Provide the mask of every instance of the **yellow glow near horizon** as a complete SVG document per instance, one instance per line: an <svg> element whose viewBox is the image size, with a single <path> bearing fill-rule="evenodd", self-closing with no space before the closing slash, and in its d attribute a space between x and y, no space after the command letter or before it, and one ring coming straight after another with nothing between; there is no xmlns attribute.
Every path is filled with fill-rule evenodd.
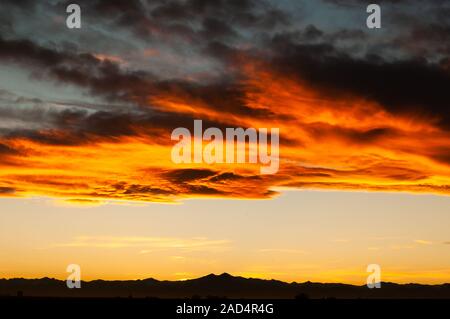
<svg viewBox="0 0 450 319"><path fill-rule="evenodd" d="M65 270L68 264L76 263L81 266L83 280L120 280L152 278L163 280L181 280L226 272L239 276L290 281L340 282L364 285L367 276L366 266L375 262L381 266L383 281L400 282L439 283L450 282L450 260L448 236L450 197L440 196L387 193L324 191L280 191L282 195L270 200L190 199L176 205L170 204L125 205L106 202L100 206L88 206L54 205L51 199L1 199L0 228L0 277L22 277L29 278L46 277L67 278Z"/></svg>

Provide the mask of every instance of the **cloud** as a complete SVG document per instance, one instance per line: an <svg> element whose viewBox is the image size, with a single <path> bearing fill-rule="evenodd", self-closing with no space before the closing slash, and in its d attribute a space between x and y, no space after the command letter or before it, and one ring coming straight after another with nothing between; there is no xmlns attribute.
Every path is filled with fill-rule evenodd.
<svg viewBox="0 0 450 319"><path fill-rule="evenodd" d="M415 243L422 245L430 245L434 243L431 241L425 240L421 240L417 239L419 240L414 240Z"/></svg>
<svg viewBox="0 0 450 319"><path fill-rule="evenodd" d="M203 179L212 176L216 174L214 171L206 169L177 169L175 170L170 171L164 175L169 178L169 179L174 181L175 182L179 182L183 183L184 182L191 181L199 179Z"/></svg>
<svg viewBox="0 0 450 319"><path fill-rule="evenodd" d="M0 62L14 72L29 74L26 86L40 85L34 90L11 90L11 86L0 89L0 159L2 187L14 189L14 196L44 195L68 200L91 201L118 200L169 202L191 197L220 197L246 199L272 198L278 187L409 192L450 194L450 117L447 109L450 102L448 54L443 48L448 23L436 15L436 5L418 1L437 18L432 24L421 14L414 28L407 16L397 22L398 28L383 43L350 21L348 25L331 29L317 21L297 22L299 11L290 3L280 4L256 1L220 1L213 5L207 1L95 1L82 1L83 14L90 31L74 38L61 37L57 20L42 21L37 14L45 9L52 18L66 2L55 5L28 2L4 20L10 24L26 14L33 16L19 29L6 34L0 29ZM232 164L176 166L171 160L171 131L178 127L192 128L194 119L202 119L204 127L280 128L280 169L275 176L260 176L257 165ZM411 47L396 40L406 31L418 36L419 47ZM36 33L30 38L34 17L48 32ZM53 90L61 94L74 91L74 96L54 98ZM357 4L355 1L334 1L335 5ZM429 48L420 58L416 53L429 44ZM318 1L317 6L324 10L331 7ZM40 95L23 95L38 90ZM2 72L0 80L9 81Z"/></svg>
<svg viewBox="0 0 450 319"><path fill-rule="evenodd" d="M283 74L289 74L296 77L300 80L306 79L308 85L319 90L325 95L331 98L336 98L350 95L371 100L378 103L387 111L394 114L407 114L421 116L432 121L437 121L445 129L450 129L450 119L446 107L450 100L450 93L445 88L450 85L450 74L438 65L421 60L387 61L380 59L357 59L344 54L325 44L313 45L307 45L275 40L274 45L278 46L281 54L273 60L273 67Z"/></svg>
<svg viewBox="0 0 450 319"><path fill-rule="evenodd" d="M84 247L95 248L120 249L127 248L141 248L140 253L149 253L153 251L170 250L195 251L220 251L230 247L231 241L227 240L213 240L201 237L186 238L168 237L141 237L133 236L129 237L105 236L77 236L70 243L57 244L53 247L80 248L86 248Z"/></svg>
<svg viewBox="0 0 450 319"><path fill-rule="evenodd" d="M10 187L0 187L0 194L3 195L10 195L14 194L16 190L14 188Z"/></svg>
<svg viewBox="0 0 450 319"><path fill-rule="evenodd" d="M15 149L14 149L9 146L4 144L0 144L0 156L3 155L3 156L8 155L13 155L18 154L18 151Z"/></svg>
<svg viewBox="0 0 450 319"><path fill-rule="evenodd" d="M303 254L307 253L303 250L295 249L276 248L263 248L265 249L260 249L257 251L264 253L279 253L296 254Z"/></svg>

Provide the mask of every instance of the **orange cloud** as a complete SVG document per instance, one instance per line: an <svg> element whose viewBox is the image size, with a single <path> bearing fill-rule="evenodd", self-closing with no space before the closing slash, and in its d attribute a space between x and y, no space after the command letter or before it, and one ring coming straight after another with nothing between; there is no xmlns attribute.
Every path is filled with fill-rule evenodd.
<svg viewBox="0 0 450 319"><path fill-rule="evenodd" d="M277 175L269 176L259 175L259 166L246 164L204 164L176 165L172 163L170 155L172 144L170 133L178 124L152 128L143 123L133 126L134 133L108 140L96 137L74 145L62 145L35 141L25 138L2 138L1 146L0 196L49 196L82 202L92 200L168 201L191 197L269 198L275 194L274 187L304 188L325 188L351 190L360 189L375 191L423 192L450 194L449 133L438 126L432 119L412 114L396 114L388 112L381 104L372 100L350 95L341 95L331 98L329 94L311 86L305 81L284 75L264 64L245 62L242 66L241 82L229 88L229 96L216 96L228 90L194 86L189 89L176 85L157 90L147 102L164 113L202 119L220 126L281 128L280 169ZM71 132L42 131L42 136L63 138Z"/></svg>

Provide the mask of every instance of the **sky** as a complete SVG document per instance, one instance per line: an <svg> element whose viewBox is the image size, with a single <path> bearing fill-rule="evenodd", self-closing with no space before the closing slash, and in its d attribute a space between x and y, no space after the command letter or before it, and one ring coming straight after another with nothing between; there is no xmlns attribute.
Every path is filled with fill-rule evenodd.
<svg viewBox="0 0 450 319"><path fill-rule="evenodd" d="M450 218L448 211L450 199L445 196L360 192L322 191L294 191L285 191L274 200L190 199L178 204L153 203L142 205L131 204L123 205L111 204L79 207L41 198L21 200L3 199L0 217L0 275L12 278L16 277L37 278L50 276L62 279L67 278L66 267L70 264L80 264L83 279L140 279L152 277L162 280L179 280L198 277L211 273L221 274L225 271L239 276L290 281L342 282L365 285L367 274L366 269L369 264L380 264L383 281L434 283L448 282L450 265L448 229Z"/></svg>
<svg viewBox="0 0 450 319"><path fill-rule="evenodd" d="M213 272L284 280L365 283L367 264L380 264L386 281L437 283L450 282L450 214L450 38L450 4L445 1L381 1L382 29L366 28L366 2L351 0L290 1L207 1L203 0L155 1L77 1L81 8L82 28L66 28L66 5L75 1L4 1L0 5L0 277L66 277L65 268L70 263L80 264L85 279L134 279L138 278L179 279L193 278ZM195 119L201 119L205 128L279 128L280 150L279 172L261 176L259 163L173 163L171 131L181 126L192 131Z"/></svg>

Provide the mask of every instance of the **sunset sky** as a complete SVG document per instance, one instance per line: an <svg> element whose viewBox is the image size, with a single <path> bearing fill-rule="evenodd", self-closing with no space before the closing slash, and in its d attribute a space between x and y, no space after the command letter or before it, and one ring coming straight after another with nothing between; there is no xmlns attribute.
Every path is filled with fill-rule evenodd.
<svg viewBox="0 0 450 319"><path fill-rule="evenodd" d="M81 265L83 279L183 279L224 272L242 276L297 281L343 282L365 284L367 264L380 264L384 281L434 283L450 282L450 3L446 1L403 0L401 4L382 0L382 29L366 28L366 4L357 0L279 1L132 0L22 1L5 0L0 5L0 277L66 277L66 266L73 263ZM204 127L280 128L280 167L276 174L260 175L260 164L174 164L171 158L171 132L179 126L192 130L195 119L202 119ZM70 2L81 5L82 29L67 29L65 8Z"/></svg>

